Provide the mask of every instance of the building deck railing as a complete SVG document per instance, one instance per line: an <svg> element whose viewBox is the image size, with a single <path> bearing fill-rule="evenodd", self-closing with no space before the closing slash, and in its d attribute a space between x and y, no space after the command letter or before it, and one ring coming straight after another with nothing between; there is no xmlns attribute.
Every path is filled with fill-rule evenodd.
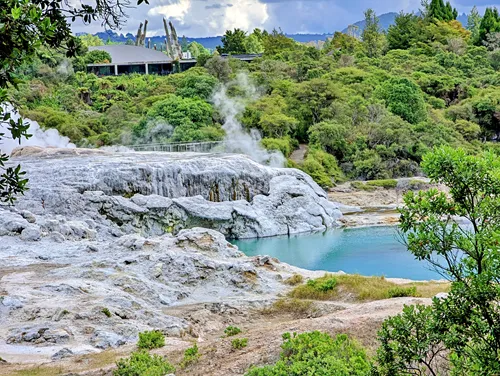
<svg viewBox="0 0 500 376"><path fill-rule="evenodd" d="M166 143L162 144L158 143L154 144L145 144L131 145L127 147L136 151L147 151L170 152L212 152L215 148L223 146L223 141L206 141L204 142L175 143Z"/></svg>

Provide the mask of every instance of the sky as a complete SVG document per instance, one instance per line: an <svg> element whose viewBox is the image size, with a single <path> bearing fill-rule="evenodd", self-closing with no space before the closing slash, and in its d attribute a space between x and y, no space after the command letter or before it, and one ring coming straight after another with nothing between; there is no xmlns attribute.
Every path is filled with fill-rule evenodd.
<svg viewBox="0 0 500 376"><path fill-rule="evenodd" d="M420 7L420 0L149 0L149 5L144 3L139 6L127 10L128 18L124 27L117 32L125 34L129 32L135 35L140 22L148 19L148 36L163 35L162 17L166 17L173 22L179 35L185 35L189 37L204 37L222 35L227 29L240 28L246 31L250 31L257 27L269 30L280 28L287 33L329 33L342 30L350 24L363 19L363 11L372 7L378 15L389 12L410 11L417 11ZM451 0L452 5L462 12L468 13L473 5L477 5L481 12L487 6L500 6L500 0ZM75 24L72 29L76 32L94 33L103 29L98 22L90 25ZM130 0L135 4L135 0Z"/></svg>

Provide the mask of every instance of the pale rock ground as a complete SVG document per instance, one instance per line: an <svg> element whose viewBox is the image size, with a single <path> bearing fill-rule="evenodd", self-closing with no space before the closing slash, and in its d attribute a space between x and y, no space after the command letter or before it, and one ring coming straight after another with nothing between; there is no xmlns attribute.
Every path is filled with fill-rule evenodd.
<svg viewBox="0 0 500 376"><path fill-rule="evenodd" d="M226 241L224 235L241 237L264 236L319 230L336 226L341 215L337 207L309 177L298 170L265 168L240 155L211 155L135 153L112 154L100 151L24 148L15 152L13 162L20 163L28 173L30 189L14 207L0 207L0 358L0 375L16 375L18 370L33 369L32 375L111 375L114 360L133 351L139 331L159 329L167 335L167 347L156 351L178 364L184 349L198 342L202 356L197 364L185 370L178 370L176 375L243 375L250 365L272 362L277 359L283 331L325 330L331 333L348 332L373 349L375 333L383 319L399 312L405 304L429 300L405 298L369 303L342 301L319 304L317 313L310 317L263 314L263 310L291 288L282 282L296 272L307 278L317 278L325 273L301 270L267 257L247 257ZM250 346L237 352L231 348L230 339L220 338L227 325L240 325Z"/></svg>

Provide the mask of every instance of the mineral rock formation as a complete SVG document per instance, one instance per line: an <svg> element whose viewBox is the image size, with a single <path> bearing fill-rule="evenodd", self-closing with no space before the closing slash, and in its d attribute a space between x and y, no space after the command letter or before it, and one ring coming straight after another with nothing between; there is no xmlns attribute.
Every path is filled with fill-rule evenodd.
<svg viewBox="0 0 500 376"><path fill-rule="evenodd" d="M50 149L24 148L13 153L13 162L20 162L28 174L30 191L18 201L16 208L45 216L37 226L70 237L89 238L95 236L93 229L102 225L112 228L115 234L128 233L140 233L144 236L160 235L166 232L177 234L181 229L197 226L214 229L229 237L246 238L282 235L313 231L320 231L336 226L340 213L334 204L328 201L326 194L309 176L297 170L269 168L256 163L242 155L167 153L107 153L82 149ZM27 228L28 222L21 213L14 218L11 214L4 219L0 219L0 234L7 232L19 232ZM25 236L31 240L37 240L36 228L30 227ZM48 216L62 215L66 220L75 219L70 223L63 223L56 217L47 220Z"/></svg>
<svg viewBox="0 0 500 376"><path fill-rule="evenodd" d="M296 170L266 168L240 155L216 155L129 153L113 154L100 151L24 148L14 152L13 163L21 163L28 176L30 190L12 207L0 206L0 318L0 348L8 354L27 345L44 347L45 352L56 359L87 351L115 347L136 341L139 331L158 329L171 336L200 335L206 328L201 324L165 314L165 307L182 304L205 303L214 311L231 302L256 302L274 297L286 289L282 281L297 270L267 257L248 258L226 240L223 234L235 237L266 236L324 229L334 226L339 213L320 188L306 175Z"/></svg>

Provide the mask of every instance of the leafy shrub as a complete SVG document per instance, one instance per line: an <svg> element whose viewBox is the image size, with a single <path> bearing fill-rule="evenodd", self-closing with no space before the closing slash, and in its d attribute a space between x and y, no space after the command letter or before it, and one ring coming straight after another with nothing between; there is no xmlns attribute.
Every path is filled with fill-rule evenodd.
<svg viewBox="0 0 500 376"><path fill-rule="evenodd" d="M105 307L106 308L104 308L100 311L107 316L109 319L112 315L112 314L109 309Z"/></svg>
<svg viewBox="0 0 500 376"><path fill-rule="evenodd" d="M199 350L197 345L195 342L194 346L191 347L185 350L184 355L184 357L180 364L181 368L185 368L197 362L200 357Z"/></svg>
<svg viewBox="0 0 500 376"><path fill-rule="evenodd" d="M151 331L146 331L139 334L139 340L137 346L141 349L149 349L160 348L165 346L165 338L162 332L158 330Z"/></svg>
<svg viewBox="0 0 500 376"><path fill-rule="evenodd" d="M403 297L417 297L420 295L417 293L417 289L416 286L407 287L407 288L398 286L388 290L388 297L390 298Z"/></svg>
<svg viewBox="0 0 500 376"><path fill-rule="evenodd" d="M108 52L100 50L95 50L88 52L84 57L85 63L88 64L111 63L112 61L111 55Z"/></svg>
<svg viewBox="0 0 500 376"><path fill-rule="evenodd" d="M283 334L284 344L281 346L283 350L280 355L280 359L275 365L258 368L253 368L248 371L246 376L271 376L294 375L314 375L337 376L341 375L350 376L368 376L372 368L365 350L353 340L343 334L333 338L330 335L317 331L291 335L288 333Z"/></svg>
<svg viewBox="0 0 500 376"><path fill-rule="evenodd" d="M290 294L291 298L305 299L324 300L328 300L336 296L335 286L337 285L337 279L328 274L323 277L314 280L310 280L305 284L296 287Z"/></svg>
<svg viewBox="0 0 500 376"><path fill-rule="evenodd" d="M285 284L293 286L303 283L304 279L304 278L302 275L298 274L294 274L293 276L289 278L284 281Z"/></svg>
<svg viewBox="0 0 500 376"><path fill-rule="evenodd" d="M332 178L338 181L342 180L342 173L334 156L322 150L316 149L309 149L307 156L303 163L299 168L308 174L322 187L329 187L333 186Z"/></svg>
<svg viewBox="0 0 500 376"><path fill-rule="evenodd" d="M237 339L233 339L231 343L233 349L241 349L247 347L248 343L248 338L235 338Z"/></svg>
<svg viewBox="0 0 500 376"><path fill-rule="evenodd" d="M262 138L261 142L264 148L270 151L279 151L286 157L287 157L291 154L292 150L291 149L290 140L287 138L280 139L276 138Z"/></svg>
<svg viewBox="0 0 500 376"><path fill-rule="evenodd" d="M167 374L175 372L175 368L165 359L157 355L152 355L143 350L144 351L133 352L129 358L120 359L116 364L117 368L113 373L114 376L164 376Z"/></svg>
<svg viewBox="0 0 500 376"><path fill-rule="evenodd" d="M387 179L383 180L376 180L368 181L365 183L369 186L381 187L387 189L392 189L396 188L398 183L397 180L391 179Z"/></svg>
<svg viewBox="0 0 500 376"><path fill-rule="evenodd" d="M318 291L325 292L329 292L327 291L333 290L336 285L337 282L335 278L330 278L322 281L316 280L308 280L307 285L308 286L313 288Z"/></svg>
<svg viewBox="0 0 500 376"><path fill-rule="evenodd" d="M236 335L240 333L241 333L241 329L237 327L233 326L228 326L224 331L225 335L228 337Z"/></svg>

